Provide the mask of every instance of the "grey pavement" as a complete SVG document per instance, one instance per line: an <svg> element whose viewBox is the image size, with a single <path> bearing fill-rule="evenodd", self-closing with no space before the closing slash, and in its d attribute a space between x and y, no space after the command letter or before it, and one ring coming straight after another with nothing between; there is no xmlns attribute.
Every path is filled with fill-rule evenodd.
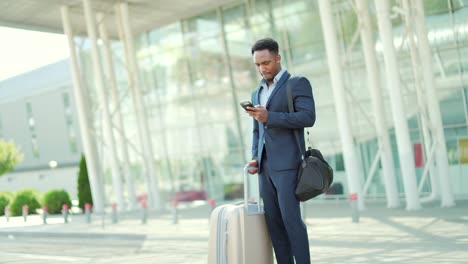
<svg viewBox="0 0 468 264"><path fill-rule="evenodd" d="M21 217L11 218L7 224L5 217L0 217L0 263L138 263L206 263L208 248L209 223L208 219L209 209L205 203L185 204L179 210L179 221L175 225L170 210L162 215L151 211L147 224L142 224L139 211L121 214L118 223L112 225L110 214L102 215L93 215L91 223L87 223L84 215L71 215L69 223L65 224L60 216L49 217L47 226L43 224L40 216L29 216L26 224ZM440 208L437 203L424 204L423 209L416 211L407 211L402 208L388 210L383 202L368 202L366 210L360 213L360 223L352 223L350 204L346 201L338 200L334 201L314 200L306 203L306 222L309 234L312 263L468 263L468 201L457 201L457 206L450 208Z"/></svg>

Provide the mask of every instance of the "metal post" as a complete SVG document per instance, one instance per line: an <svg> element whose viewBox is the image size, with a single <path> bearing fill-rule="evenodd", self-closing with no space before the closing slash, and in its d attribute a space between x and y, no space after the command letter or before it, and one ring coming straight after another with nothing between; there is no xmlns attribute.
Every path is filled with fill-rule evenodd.
<svg viewBox="0 0 468 264"><path fill-rule="evenodd" d="M404 188L406 200L406 210L415 210L420 209L420 205L417 188L415 167L414 166L414 159L405 112L405 108L403 102L401 92L401 86L398 72L396 55L393 40L392 26L391 26L389 10L389 1L375 0L375 4L377 12L378 25L383 48L384 58L387 80L387 87L390 97L396 135L400 164L403 177Z"/></svg>
<svg viewBox="0 0 468 264"><path fill-rule="evenodd" d="M342 144L346 172L350 193L358 193L362 198L362 188L360 180L360 174L357 156L355 146L353 140L352 132L348 115L347 103L345 94L343 76L341 68L341 64L338 55L339 51L336 36L336 31L333 19L331 3L329 0L319 0L319 7L327 55L330 75L335 102L334 104L336 109L339 131ZM359 209L364 210L365 208L364 199L359 199Z"/></svg>
<svg viewBox="0 0 468 264"><path fill-rule="evenodd" d="M371 26L372 26L368 9L368 0L356 0L357 16L360 20L360 29L362 48L364 54L369 88L376 127L377 136L379 143L379 152L381 152L380 158L385 186L387 202L387 208L396 208L400 205L397 186L391 146L383 107L384 107L380 85L380 79L377 60L375 52L374 43Z"/></svg>
<svg viewBox="0 0 468 264"><path fill-rule="evenodd" d="M122 115L120 109L119 98L117 90L117 83L113 63L110 45L106 26L104 22L105 16L99 13L98 19L100 20L99 27L99 32L103 42L104 58L105 66L104 68L107 74L108 81L112 102L115 108L113 112L116 116L116 123L121 133L119 143L117 143L121 146L122 156L122 166L127 188L128 204L128 209L132 209L136 207L136 202L137 202L135 189L130 168L130 162L128 146L126 142L126 132Z"/></svg>
<svg viewBox="0 0 468 264"><path fill-rule="evenodd" d="M424 6L422 0L411 1L414 6L414 19L418 40L421 63L421 67L423 68L423 75L425 88L431 126L433 130L435 144L437 144L436 158L437 170L439 175L441 191L441 207L450 207L455 205L454 198L451 186L451 178L449 174L448 158L442 121L438 99L434 84L433 68L432 55L427 35L427 30L425 24Z"/></svg>
<svg viewBox="0 0 468 264"><path fill-rule="evenodd" d="M27 222L28 213L29 209L28 205L23 205L22 208L22 215L25 223L26 222Z"/></svg>
<svg viewBox="0 0 468 264"><path fill-rule="evenodd" d="M91 122L89 122L90 115L89 108L85 106L85 102L84 97L81 91L83 86L82 85L79 70L77 57L75 51L75 47L69 14L69 10L68 6L62 6L61 9L62 20L64 32L67 36L68 40L70 55L70 62L72 73L73 90L79 123L84 152L86 159L88 173L90 182L91 192L96 212L102 212L104 209L104 195L102 181L99 175L99 159L94 138L91 135Z"/></svg>
<svg viewBox="0 0 468 264"><path fill-rule="evenodd" d="M352 215L352 222L354 223L358 223L359 221L360 215L357 204L358 200L358 195L355 193L350 193L349 196L350 203L351 207Z"/></svg>
<svg viewBox="0 0 468 264"><path fill-rule="evenodd" d="M210 218L210 217L216 206L216 200L211 198L212 199L208 199L209 209L209 220Z"/></svg>
<svg viewBox="0 0 468 264"><path fill-rule="evenodd" d="M146 171L146 179L148 187L148 193L152 207L158 210L163 210L163 202L160 197L159 190L158 181L155 174L153 148L151 140L149 127L144 106L144 102L141 93L138 74L139 74L135 51L133 44L133 35L130 25L130 21L127 2L122 3L116 4L116 15L118 19L118 27L121 27L123 34L123 45L127 60L127 69L130 88L137 119L139 136L143 152Z"/></svg>
<svg viewBox="0 0 468 264"><path fill-rule="evenodd" d="M64 220L64 223L68 223L68 212L69 208L68 204L63 204L62 208L62 212Z"/></svg>
<svg viewBox="0 0 468 264"><path fill-rule="evenodd" d="M84 9L86 26L91 47L91 56L95 85L97 92L104 116L103 121L104 137L108 150L109 150L110 166L113 182L114 192L117 200L119 204L125 204L125 200L123 196L122 185L122 181L119 169L119 162L117 157L115 140L113 135L111 119L109 108L108 99L105 91L101 65L100 62L99 50L97 44L97 36L95 19L95 15L91 6L90 0L83 0Z"/></svg>
<svg viewBox="0 0 468 264"><path fill-rule="evenodd" d="M114 224L118 222L117 208L117 204L116 203L112 203L112 223L114 223Z"/></svg>
<svg viewBox="0 0 468 264"><path fill-rule="evenodd" d="M178 202L177 200L173 200L172 204L173 208L173 221L172 223L174 224L178 224Z"/></svg>
<svg viewBox="0 0 468 264"><path fill-rule="evenodd" d="M85 205L85 209L86 221L87 223L91 223L91 208L92 208L91 204L87 203Z"/></svg>
<svg viewBox="0 0 468 264"><path fill-rule="evenodd" d="M9 222L10 216L10 208L9 206L5 206L4 213L6 218L6 222Z"/></svg>
<svg viewBox="0 0 468 264"><path fill-rule="evenodd" d="M142 224L146 224L147 223L148 213L147 205L146 200L142 200L141 203L141 212L142 220Z"/></svg>
<svg viewBox="0 0 468 264"><path fill-rule="evenodd" d="M43 224L47 224L48 208L45 204L43 207L42 205L42 214Z"/></svg>

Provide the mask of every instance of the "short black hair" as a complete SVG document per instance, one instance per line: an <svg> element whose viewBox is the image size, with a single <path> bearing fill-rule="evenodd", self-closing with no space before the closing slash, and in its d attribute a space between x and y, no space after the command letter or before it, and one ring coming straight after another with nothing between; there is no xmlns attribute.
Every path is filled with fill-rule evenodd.
<svg viewBox="0 0 468 264"><path fill-rule="evenodd" d="M268 49L269 51L274 53L277 54L279 53L279 46L277 42L273 39L271 38L264 38L259 40L252 46L251 50L252 56L256 50L257 51Z"/></svg>

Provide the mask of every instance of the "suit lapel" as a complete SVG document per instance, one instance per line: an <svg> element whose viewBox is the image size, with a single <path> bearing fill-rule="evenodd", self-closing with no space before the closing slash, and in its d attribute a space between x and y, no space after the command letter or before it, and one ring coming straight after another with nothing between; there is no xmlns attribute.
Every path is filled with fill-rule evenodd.
<svg viewBox="0 0 468 264"><path fill-rule="evenodd" d="M251 102L255 105L259 105L260 103L260 97L259 99L260 94L260 90L262 87L263 86L259 86L255 91L254 89L253 98L253 102Z"/></svg>
<svg viewBox="0 0 468 264"><path fill-rule="evenodd" d="M283 88L285 85L290 76L290 74L286 71L285 71L280 79L277 84L271 95L269 97L265 108L269 109L268 108L268 107L272 99L279 90Z"/></svg>

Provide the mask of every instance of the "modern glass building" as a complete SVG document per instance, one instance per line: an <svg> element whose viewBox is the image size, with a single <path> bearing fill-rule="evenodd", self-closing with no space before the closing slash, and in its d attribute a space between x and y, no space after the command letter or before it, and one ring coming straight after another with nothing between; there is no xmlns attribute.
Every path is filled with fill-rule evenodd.
<svg viewBox="0 0 468 264"><path fill-rule="evenodd" d="M163 201L168 193L182 189L205 190L211 198L222 199L242 182L242 167L250 158L252 121L238 104L249 98L261 79L252 62L250 47L258 38L271 37L279 41L282 66L295 75L305 75L311 82L316 103L317 121L306 138L310 145L321 150L335 171L335 182L343 184L345 193L356 192L367 198L385 198L386 186L381 162L382 152L366 65L366 51L361 40L360 29L369 28L377 63L373 72L379 75L377 88L381 93L381 106L385 129L388 134L398 196L407 196L407 166L400 163L410 158L419 197L428 197L438 189L438 195L448 191L440 187L440 181L449 183L449 190L456 200L468 195L468 74L468 0L450 1L425 0L423 10L411 1L409 8L406 1L381 1L389 4L388 17L383 18L374 1L320 1L298 0L249 0L244 1L210 1L203 12L173 18L152 28L142 30L137 24L139 13L131 11L138 5L130 0L127 7L111 9L97 4L92 10L99 13L103 7L110 10L98 19L98 27L106 18L109 32L114 32L108 43L100 30L96 46L99 56L93 55L94 39L88 34L76 30L72 43L76 52L77 76L84 99L89 101L90 126L93 130L91 142L102 142L104 149L96 158L105 173L104 182L109 184L108 199L133 191L116 185L115 181L128 183L122 164L127 163L137 193L158 191ZM416 14L423 14L430 49L431 72L442 123L446 149L449 169L443 176L432 164L436 161L440 167L444 161L437 161L437 128L431 120L432 105L426 103L429 92L424 77L423 39L416 37ZM379 19L389 19L399 86L391 86L394 82L388 72L388 54ZM409 141L404 147L398 141L406 134L397 131L392 90L399 89ZM334 77L340 71L346 113L338 113ZM334 27L337 50L331 51L324 33ZM125 25L125 15L128 10L134 30L130 41ZM364 23L358 3L363 4L370 15L370 23ZM331 71L330 51L339 57L339 67ZM108 23L120 15L122 24L110 28ZM333 24L324 24L323 19L327 12L331 14ZM73 6L72 12L86 12L86 7ZM349 126L340 124L341 116L346 116ZM115 148L111 151L109 135L114 138ZM117 93L116 99L112 100L113 82ZM72 20L71 27L80 28L76 20ZM343 136L353 140L344 145ZM131 65L133 54L138 67ZM405 150L410 150L403 159L401 153ZM154 12L148 7L145 16ZM347 170L347 166L356 168L354 172ZM353 150L352 158L345 148ZM357 163L350 166L349 159ZM120 170L113 170L117 163Z"/></svg>

